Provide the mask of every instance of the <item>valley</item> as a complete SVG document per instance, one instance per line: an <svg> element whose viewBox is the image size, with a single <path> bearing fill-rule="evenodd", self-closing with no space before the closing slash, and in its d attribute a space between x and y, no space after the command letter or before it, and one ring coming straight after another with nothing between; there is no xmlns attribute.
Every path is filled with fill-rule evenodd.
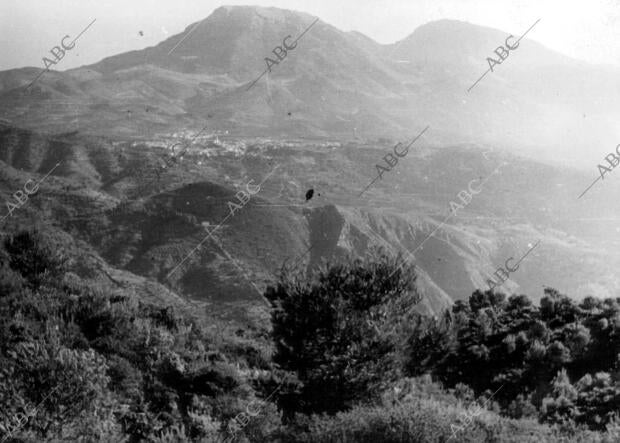
<svg viewBox="0 0 620 443"><path fill-rule="evenodd" d="M509 257L516 257L539 239L542 246L521 265L521 269L505 283L502 289L536 295L545 287L561 288L576 298L612 296L619 283L613 272L620 256L602 239L594 240L579 221L580 205L568 204L588 174L540 164L482 146L462 145L437 148L421 138L405 157L360 197L360 192L376 174L376 167L397 140L382 139L374 141L253 138L229 135L172 135L155 139L113 140L76 133L51 137L7 126L1 131L0 159L10 166L10 179L3 181L5 200L19 185L24 170L34 176L52 162L62 163L49 185L45 182L31 206L15 213L4 227L46 224L84 244L98 258L120 272L160 284L185 299L206 304L261 305L262 290L274 282L281 265L294 263L310 271L324 261L337 261L347 255L362 256L372 248L383 248L390 254L407 256L414 250L420 285L426 295L420 306L424 312L438 314L455 300L466 299L476 289L485 289L496 268ZM258 193L232 216L227 202L235 201L235 194L250 180L257 185L277 165L277 171L262 184ZM451 215L450 205L473 179L488 181L463 209ZM215 227L216 231L170 279L165 278ZM308 189L314 189L314 197L306 202L304 195Z"/></svg>

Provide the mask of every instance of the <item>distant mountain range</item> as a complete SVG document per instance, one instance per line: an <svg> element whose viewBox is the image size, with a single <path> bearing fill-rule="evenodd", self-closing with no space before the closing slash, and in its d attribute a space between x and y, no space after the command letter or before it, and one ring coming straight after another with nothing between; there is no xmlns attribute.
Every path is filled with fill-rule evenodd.
<svg viewBox="0 0 620 443"><path fill-rule="evenodd" d="M184 128L222 130L237 134L276 136L322 136L372 139L378 136L410 137L430 124L429 139L438 146L448 143L486 143L539 160L574 165L595 164L601 155L611 151L618 141L620 70L610 67L589 65L558 54L526 38L470 92L466 91L488 68L487 57L498 57L492 52L505 42L508 33L453 20L442 20L421 26L405 39L392 45L382 45L357 32L343 32L320 20L297 42L297 46L248 91L248 87L266 68L265 57L276 58L272 52L289 34L294 40L316 19L307 14L273 8L237 6L217 8L209 17L153 47L109 57L96 64L62 72L47 72L27 91L23 90L40 72L40 68L24 68L0 72L0 116L18 126L54 132L76 130L90 134L127 137L152 137ZM544 18L537 26L545 26Z"/></svg>

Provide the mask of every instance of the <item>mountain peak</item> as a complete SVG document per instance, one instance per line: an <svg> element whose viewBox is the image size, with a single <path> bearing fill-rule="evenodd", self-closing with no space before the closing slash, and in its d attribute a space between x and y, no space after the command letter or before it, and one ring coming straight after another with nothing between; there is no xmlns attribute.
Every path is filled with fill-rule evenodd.
<svg viewBox="0 0 620 443"><path fill-rule="evenodd" d="M238 18L253 18L254 15L272 22L282 20L293 17L307 18L311 19L312 15L302 12L274 7L270 7L254 5L224 5L226 6L221 6L214 10L212 14L204 20L212 18L215 19Z"/></svg>
<svg viewBox="0 0 620 443"><path fill-rule="evenodd" d="M206 18L187 26L184 31L165 40L154 47L110 57L95 65L97 71L107 73L143 64L147 64L173 71L189 74L198 74L227 75L237 80L245 78L256 70L256 61L260 65L264 57L268 56L275 46L282 44L282 39L288 35L299 33L315 19L309 14L271 7L253 6L221 6L216 9Z"/></svg>

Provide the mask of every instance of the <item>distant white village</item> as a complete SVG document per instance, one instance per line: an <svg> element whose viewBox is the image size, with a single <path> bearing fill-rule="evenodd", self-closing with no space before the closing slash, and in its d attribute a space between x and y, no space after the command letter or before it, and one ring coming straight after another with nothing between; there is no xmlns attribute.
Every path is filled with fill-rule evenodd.
<svg viewBox="0 0 620 443"><path fill-rule="evenodd" d="M173 133L160 135L156 140L143 140L131 142L131 147L146 146L150 148L167 149L174 151L178 150L179 143L188 142L187 152L191 154L197 154L207 157L226 154L236 156L245 155L249 147L259 152L276 146L280 148L297 148L310 145L316 148L331 149L341 148L342 143L334 141L282 140L265 137L241 136L230 135L228 130L222 131L217 130L207 134L200 134L196 131L182 130Z"/></svg>

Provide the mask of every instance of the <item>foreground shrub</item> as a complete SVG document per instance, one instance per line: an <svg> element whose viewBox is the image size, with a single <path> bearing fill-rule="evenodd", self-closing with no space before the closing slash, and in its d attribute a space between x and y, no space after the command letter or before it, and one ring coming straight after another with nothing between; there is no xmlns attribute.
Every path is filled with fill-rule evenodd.
<svg viewBox="0 0 620 443"><path fill-rule="evenodd" d="M342 264L322 267L308 279L298 274L283 272L277 287L267 289L266 296L273 306L272 319L275 350L274 361L286 370L295 372L300 382L297 392L288 392L280 403L289 417L296 412L310 413L315 412L333 413L348 408L356 401L371 398L376 392L377 385L389 377L396 367L393 357L394 345L368 320L385 318L393 314L390 310L402 300L412 305L419 301L415 286L415 273L399 259L392 259L382 255L375 255L362 260L350 260Z"/></svg>
<svg viewBox="0 0 620 443"><path fill-rule="evenodd" d="M517 420L504 418L492 412L484 411L453 434L454 427L462 422L462 418L466 413L471 417L477 410L429 399L411 401L407 403L390 407L357 407L347 412L342 412L330 417L326 416L313 416L302 432L299 427L285 429L279 436L281 442L310 443L443 443L447 442L482 443L536 443L599 442L611 443L616 433L598 434L587 431L576 431L568 437L555 430L531 420Z"/></svg>

